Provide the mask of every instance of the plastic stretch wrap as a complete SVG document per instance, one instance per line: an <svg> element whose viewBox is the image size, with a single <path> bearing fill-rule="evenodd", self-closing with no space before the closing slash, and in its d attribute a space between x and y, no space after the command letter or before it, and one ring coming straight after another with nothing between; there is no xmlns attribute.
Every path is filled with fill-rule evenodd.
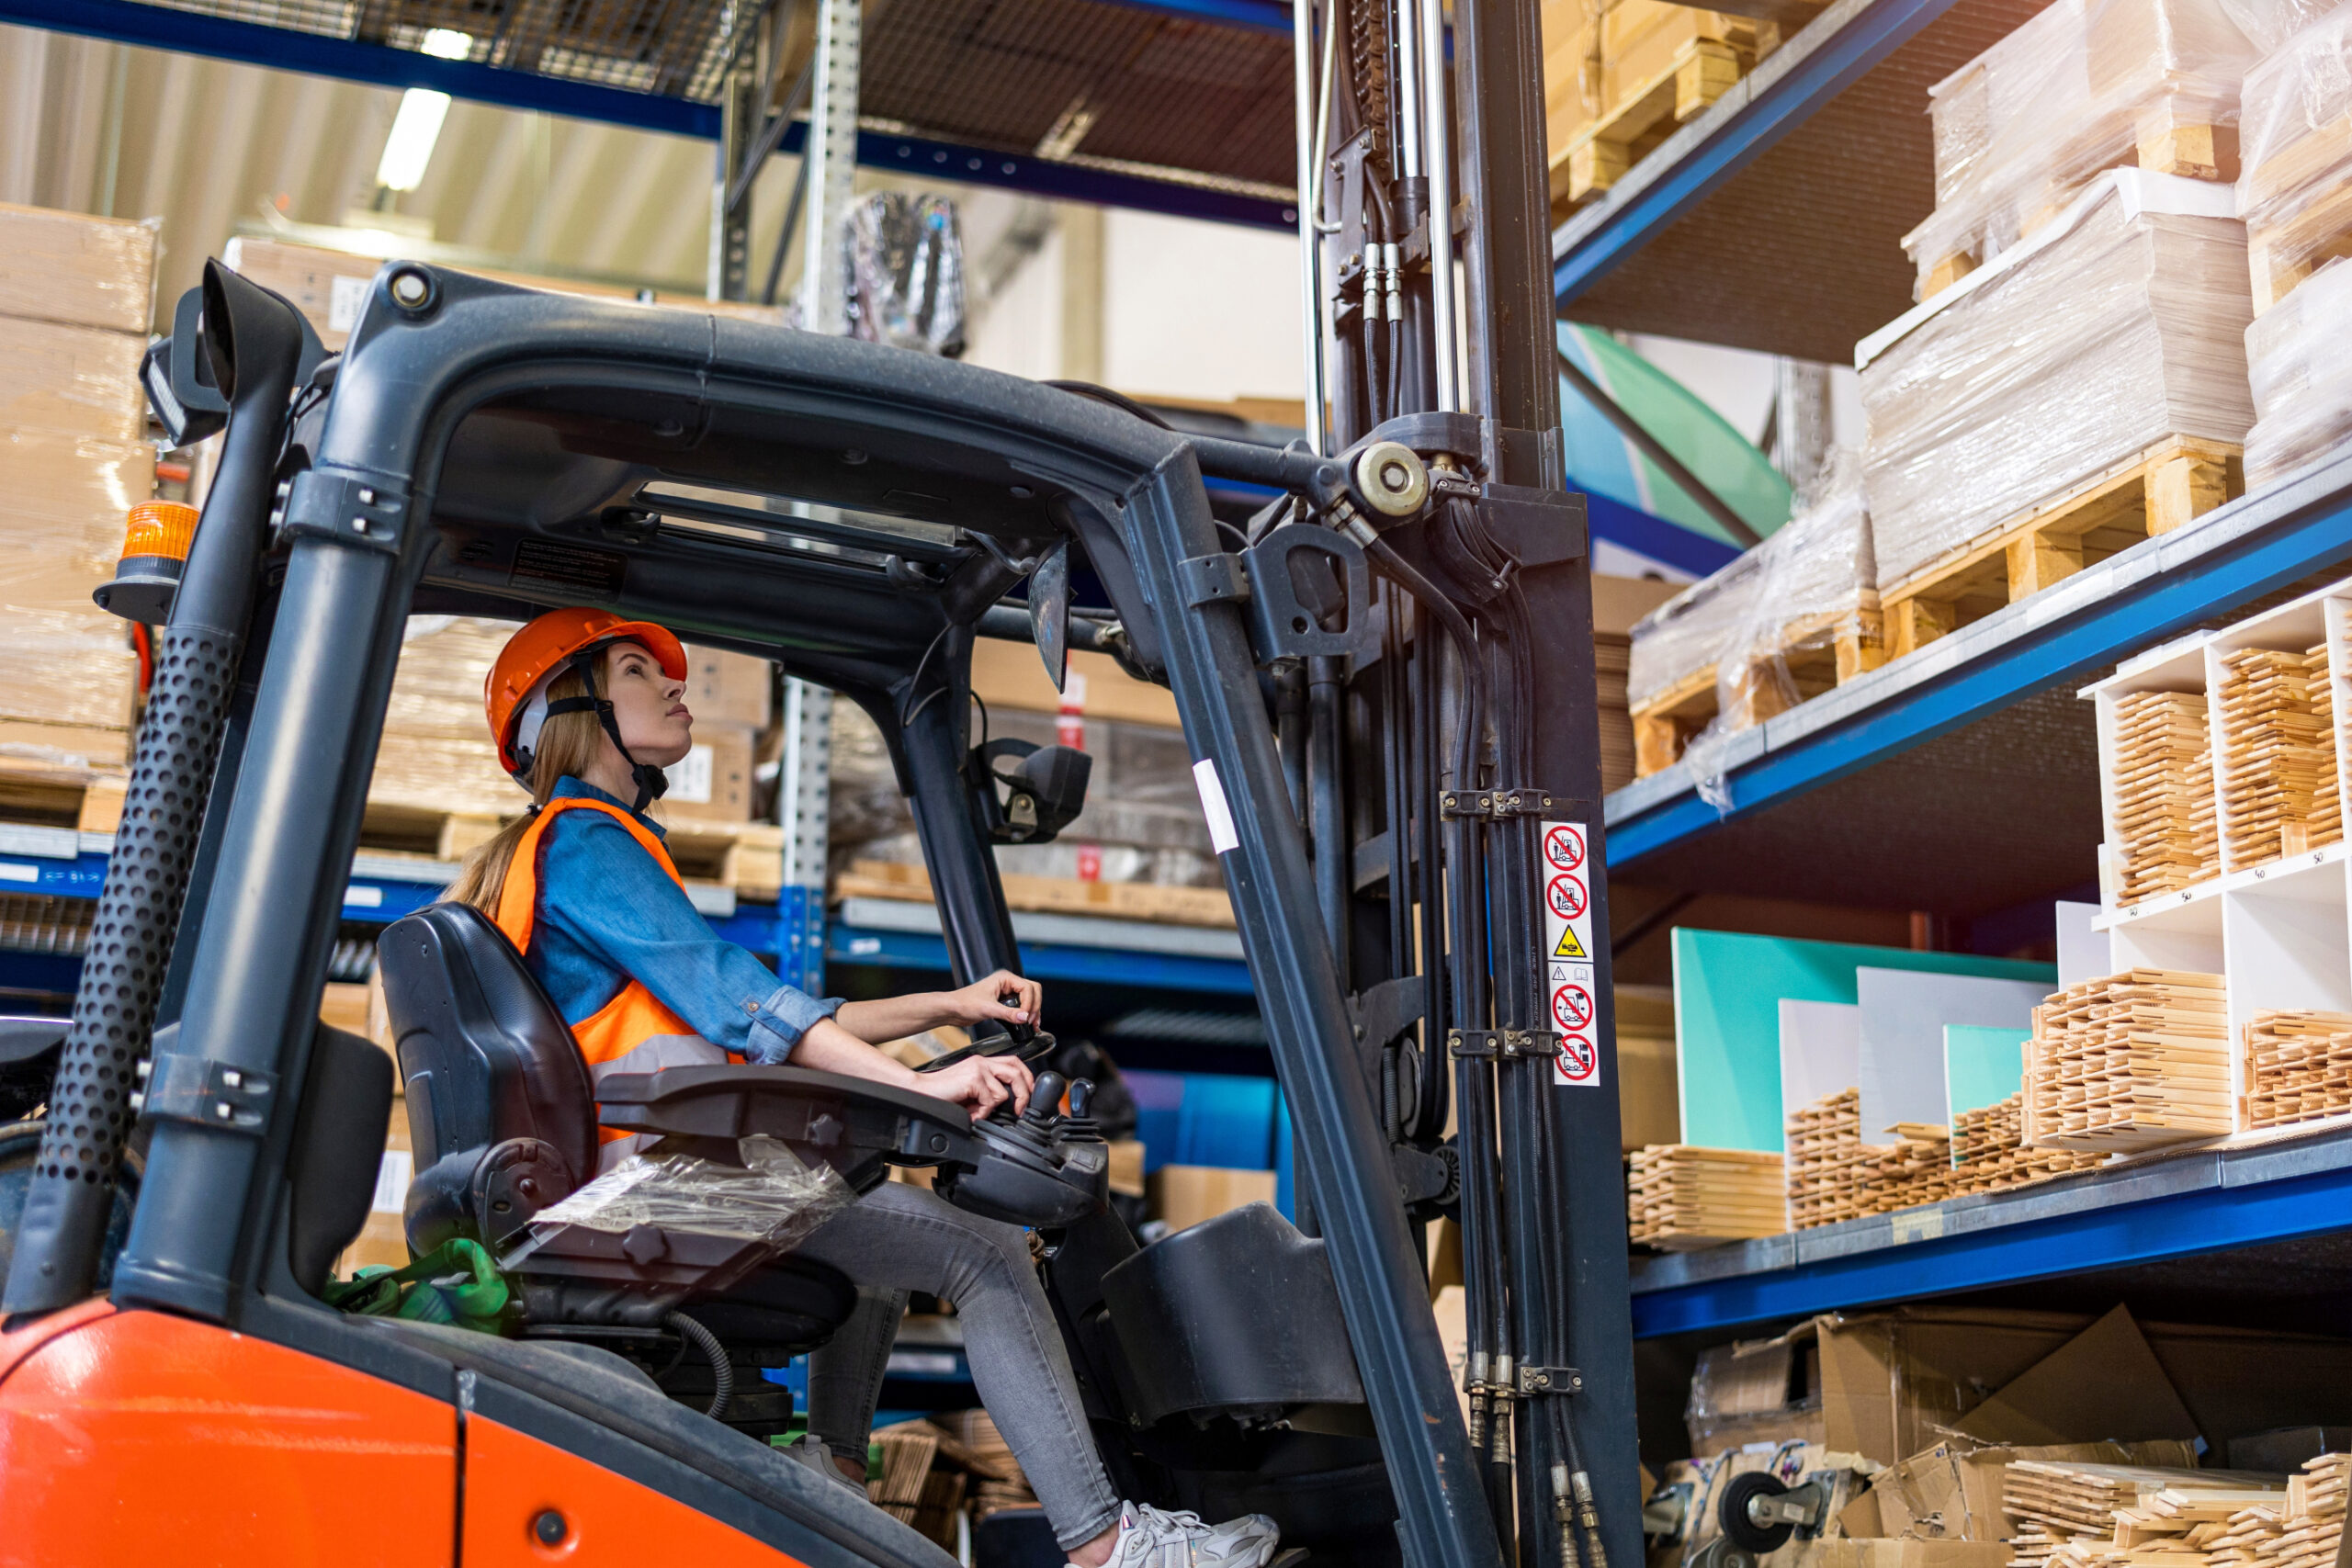
<svg viewBox="0 0 2352 1568"><path fill-rule="evenodd" d="M130 221L0 203L0 315L142 334L150 330L161 219Z"/></svg>
<svg viewBox="0 0 2352 1568"><path fill-rule="evenodd" d="M2221 0L2226 12L2244 35L2265 55L2272 54L2305 28L2336 12L2344 0Z"/></svg>
<svg viewBox="0 0 2352 1568"><path fill-rule="evenodd" d="M2243 226L2230 218L2184 214L2229 198L2203 183L2120 169L2109 173L2000 267L1972 277L1863 344L1858 357L1869 432L1864 478L1882 592L2110 468L2176 434L2240 443L2252 421L2244 336L2252 316Z"/></svg>
<svg viewBox="0 0 2352 1568"><path fill-rule="evenodd" d="M2312 461L2352 437L2352 261L2331 262L2255 321L2246 333L2249 371L2258 419L2246 438L2245 465L2248 487L2265 484Z"/></svg>
<svg viewBox="0 0 2352 1568"><path fill-rule="evenodd" d="M139 442L145 434L146 405L137 375L147 340L137 334L0 315L0 429L33 429L120 443Z"/></svg>
<svg viewBox="0 0 2352 1568"><path fill-rule="evenodd" d="M1713 662L1714 714L1689 742L1682 755L1698 778L1701 796L1724 812L1730 805L1716 760L1732 736L1792 706L1835 682L1838 643L1875 649L1880 639L1871 530L1861 486L1860 454L1842 449L1835 453L1788 523L1720 572L1686 591L1635 625L1633 652L1636 705Z"/></svg>
<svg viewBox="0 0 2352 1568"><path fill-rule="evenodd" d="M1632 635L1628 703L1638 707L1708 665L1715 665L1722 713L1745 707L1746 684L1739 671L1763 661L1767 679L1789 680L1785 654L1797 649L1826 646L1860 613L1875 584L1871 527L1861 491L1860 454L1843 449L1832 456L1820 479L1788 523L1713 575L1684 590L1635 624Z"/></svg>
<svg viewBox="0 0 2352 1568"><path fill-rule="evenodd" d="M136 689L137 665L126 623L98 609L90 600L91 590L109 577L122 544L125 513L153 493L153 453L150 447L31 429L0 430L0 719L119 729L130 725Z"/></svg>
<svg viewBox="0 0 2352 1568"><path fill-rule="evenodd" d="M2340 5L2312 18L2246 73L2242 132L2243 172L2237 188L2238 208L2256 248L2256 265L2269 279L2263 295L2273 299L2312 264L2352 253L2352 6ZM2276 26L2300 18L2301 6L2282 6L2273 14Z"/></svg>
<svg viewBox="0 0 2352 1568"><path fill-rule="evenodd" d="M781 1249L797 1244L856 1198L847 1182L829 1166L808 1166L782 1143L763 1135L738 1140L743 1166L737 1168L690 1156L629 1157L533 1217L534 1230L563 1224L622 1234L639 1225L757 1240Z"/></svg>
<svg viewBox="0 0 2352 1568"><path fill-rule="evenodd" d="M846 299L851 335L872 342L950 356L961 355L965 343L965 284L959 225L955 203L943 197L893 193L876 194L853 209L845 233Z"/></svg>
<svg viewBox="0 0 2352 1568"><path fill-rule="evenodd" d="M1921 285L1945 258L1962 254L1983 265L2064 207L2104 169L2129 163L2214 179L2225 177L2226 132L2220 151L2195 128L2227 128L2239 123L2239 82L2257 53L2217 0L2057 0L2036 17L1930 91L1937 173L1937 209L1903 242L1921 272Z"/></svg>

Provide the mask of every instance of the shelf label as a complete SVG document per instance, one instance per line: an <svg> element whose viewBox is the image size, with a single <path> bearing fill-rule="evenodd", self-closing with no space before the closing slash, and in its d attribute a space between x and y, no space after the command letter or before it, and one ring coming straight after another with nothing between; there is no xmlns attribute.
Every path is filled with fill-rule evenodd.
<svg viewBox="0 0 2352 1568"><path fill-rule="evenodd" d="M1538 956L1545 973L1550 1027L1558 1032L1561 1050L1555 1061L1555 1081L1563 1087L1593 1088L1600 1085L1597 1021L1596 967L1594 963L1588 840L1583 825L1574 822L1550 822L1544 825L1539 869L1543 886L1543 947Z"/></svg>

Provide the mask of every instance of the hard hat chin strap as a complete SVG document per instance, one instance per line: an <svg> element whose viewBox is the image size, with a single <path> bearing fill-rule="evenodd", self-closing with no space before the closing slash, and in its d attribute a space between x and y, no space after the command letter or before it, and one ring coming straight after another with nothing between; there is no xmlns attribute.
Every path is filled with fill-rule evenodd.
<svg viewBox="0 0 2352 1568"><path fill-rule="evenodd" d="M547 716L573 712L594 712L605 735L630 767L638 794L629 809L639 813L666 792L668 778L662 768L636 760L622 739L612 703L597 694L595 664L605 644L580 651L571 661L571 668L579 673L588 691L585 696L550 701L546 707Z"/></svg>

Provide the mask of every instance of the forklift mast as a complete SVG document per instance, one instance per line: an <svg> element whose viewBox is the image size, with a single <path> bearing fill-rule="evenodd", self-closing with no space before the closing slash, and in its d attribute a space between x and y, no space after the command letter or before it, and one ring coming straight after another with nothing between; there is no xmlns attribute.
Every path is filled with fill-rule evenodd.
<svg viewBox="0 0 2352 1568"><path fill-rule="evenodd" d="M1101 397L884 348L738 321L549 296L405 262L379 272L343 355L325 359L290 305L214 263L167 356L208 362L229 429L163 637L149 709L1 1304L0 1380L47 1337L88 1329L115 1188L134 1122L151 1136L128 1238L111 1267L110 1307L288 1347L463 1404L502 1374L444 1347L352 1329L317 1302L315 1278L363 1214L384 1113L337 1081L358 1055L316 1015L407 615L420 610L524 617L543 606L594 602L763 658L888 716L959 982L1020 963L983 820L992 804L964 703L972 637L1001 633L1013 590L1050 669L1068 638L1067 566L1082 556L1117 615L1083 635L1174 694L1297 1138L1301 1228L1321 1239L1411 1568L1626 1568L1640 1548L1587 541L1581 499L1564 491L1546 277L1541 59L1533 0L1456 4L1450 42L1439 0L1298 1L1302 270L1309 322L1309 441L1284 451L1170 431ZM1427 1303L1426 1222L1459 1219L1468 1324L1464 1365L1450 1370ZM1213 514L1204 477L1274 495L1245 527Z"/></svg>

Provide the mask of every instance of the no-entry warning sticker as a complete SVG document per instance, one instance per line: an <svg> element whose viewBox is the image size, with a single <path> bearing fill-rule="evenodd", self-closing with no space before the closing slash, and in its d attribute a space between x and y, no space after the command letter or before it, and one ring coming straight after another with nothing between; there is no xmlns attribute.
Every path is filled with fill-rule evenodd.
<svg viewBox="0 0 2352 1568"><path fill-rule="evenodd" d="M1555 1062L1556 1080L1565 1087L1597 1087L1600 1083L1589 845L1585 827L1576 822L1552 822L1544 825L1540 864L1544 941L1539 957L1544 967L1551 1028L1557 1032L1562 1050Z"/></svg>

